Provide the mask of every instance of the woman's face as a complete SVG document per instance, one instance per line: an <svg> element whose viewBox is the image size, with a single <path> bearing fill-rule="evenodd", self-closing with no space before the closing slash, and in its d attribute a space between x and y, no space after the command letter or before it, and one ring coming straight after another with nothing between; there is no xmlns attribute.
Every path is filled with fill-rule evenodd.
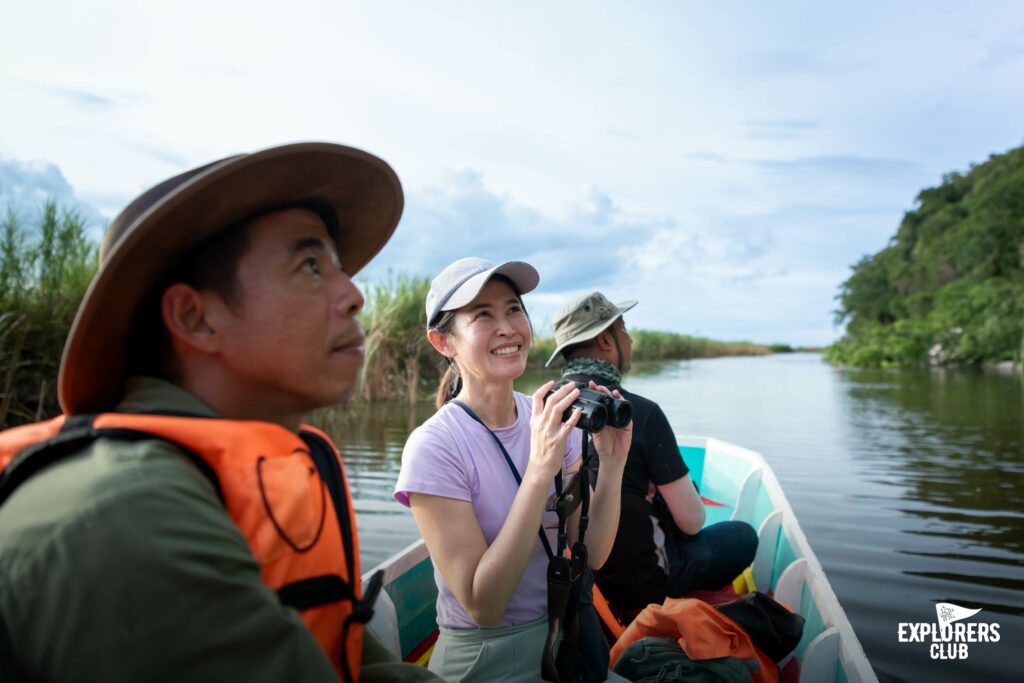
<svg viewBox="0 0 1024 683"><path fill-rule="evenodd" d="M491 279L473 301L456 312L451 330L446 336L447 355L458 363L463 378L473 377L487 381L516 379L525 370L528 351L532 338L529 320L516 292L503 280Z"/></svg>

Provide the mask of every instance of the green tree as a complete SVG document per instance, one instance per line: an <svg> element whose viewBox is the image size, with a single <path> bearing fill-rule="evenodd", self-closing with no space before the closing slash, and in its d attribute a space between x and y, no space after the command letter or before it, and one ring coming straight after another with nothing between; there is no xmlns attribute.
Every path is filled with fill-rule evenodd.
<svg viewBox="0 0 1024 683"><path fill-rule="evenodd" d="M920 191L915 209L907 212L891 242L878 253L861 258L839 290L836 322L846 324L846 335L828 350L828 357L835 362L858 365L908 365L938 362L949 364L972 364L1021 359L1024 339L1024 146L973 167L966 174L948 173L939 186Z"/></svg>

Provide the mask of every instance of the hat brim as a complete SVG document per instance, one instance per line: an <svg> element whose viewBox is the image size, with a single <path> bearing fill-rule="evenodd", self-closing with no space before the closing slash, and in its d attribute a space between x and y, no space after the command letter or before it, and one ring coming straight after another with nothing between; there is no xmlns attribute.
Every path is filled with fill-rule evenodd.
<svg viewBox="0 0 1024 683"><path fill-rule="evenodd" d="M386 162L361 150L329 143L298 143L233 157L203 168L136 217L117 242L105 250L100 267L79 308L64 349L58 383L59 401L67 415L110 410L119 398L125 377L129 335L140 302L165 274L190 248L221 230L259 212L291 203L315 201L333 208L339 221L338 248L342 267L352 277L385 245L397 226L405 202L398 177Z"/></svg>
<svg viewBox="0 0 1024 683"><path fill-rule="evenodd" d="M619 318L625 313L637 305L638 301L634 300L629 300L616 304L616 312L606 320L602 321L590 328L584 330L558 345L549 359L545 364L545 367L550 367L560 355L562 350L570 346L587 341L592 339L609 327Z"/></svg>
<svg viewBox="0 0 1024 683"><path fill-rule="evenodd" d="M443 311L456 310L472 302L490 279L496 275L504 275L511 280L520 294L525 294L535 289L539 283L540 278L538 273L532 265L522 261L509 261L472 276L459 286L440 309L434 313L433 318Z"/></svg>

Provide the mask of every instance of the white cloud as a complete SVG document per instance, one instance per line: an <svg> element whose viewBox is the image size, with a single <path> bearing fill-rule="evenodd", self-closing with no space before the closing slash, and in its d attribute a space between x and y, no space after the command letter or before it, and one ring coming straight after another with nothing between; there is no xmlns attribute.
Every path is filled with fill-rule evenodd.
<svg viewBox="0 0 1024 683"><path fill-rule="evenodd" d="M548 331L553 314L573 295L598 289L614 299L639 299L642 305L629 315L629 323L634 326L765 342L780 341L803 344L822 344L833 336L830 313L837 284L845 277L845 262L829 272L797 253L787 254L768 231L737 225L727 229L683 223L672 216L645 215L622 206L607 193L593 187L585 188L555 216L489 189L481 172L466 170L450 174L445 183L408 192L407 212L393 240L359 277L364 282L383 279L391 271L433 276L452 260L473 254L497 262L520 258L533 264L541 275L541 285L527 299L538 331Z"/></svg>
<svg viewBox="0 0 1024 683"><path fill-rule="evenodd" d="M71 185L56 165L43 161L23 161L0 157L0 204L6 212L10 208L29 223L47 201L55 201L64 209L76 211L83 216L94 237L98 237L107 221L94 207L78 198Z"/></svg>
<svg viewBox="0 0 1024 683"><path fill-rule="evenodd" d="M407 190L407 218L372 273L393 269L428 273L469 252L493 258L528 258L541 268L544 289L533 298L538 312L575 288L596 287L643 299L634 316L642 325L806 343L829 342L834 290L860 255L883 246L920 188L1021 142L1024 90L1018 85L1024 4L1010 0L987 3L985 12L965 3L691 3L548 3L329 3L318 0L138 3L16 3L3 13L10 26L46 27L44 31L8 31L0 43L0 153L9 159L45 159L58 166L77 197L110 217L134 195L169 175L225 155L303 139L336 140L371 150L394 164Z"/></svg>

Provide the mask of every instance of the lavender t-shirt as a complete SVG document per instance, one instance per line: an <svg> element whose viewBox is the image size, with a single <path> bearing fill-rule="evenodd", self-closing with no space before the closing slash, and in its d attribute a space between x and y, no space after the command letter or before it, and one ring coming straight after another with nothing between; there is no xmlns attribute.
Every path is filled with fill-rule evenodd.
<svg viewBox="0 0 1024 683"><path fill-rule="evenodd" d="M471 502L485 540L490 546L504 524L518 488L510 468L490 434L460 407L449 402L411 434L404 448L401 467L394 495L397 501L409 507L409 493L422 493ZM534 533L532 553L523 576L510 601L499 625L503 627L526 624L547 614L547 556L538 536ZM521 475L526 471L530 453L530 419L533 399L515 391L516 421L511 426L494 430ZM474 629L480 626L465 612L435 567L435 580L438 587L437 614L438 625L452 629ZM565 468L579 460L581 445L579 430L573 430L566 448ZM556 547L557 516L552 510L544 510L542 521L552 548ZM555 494L553 482L548 496Z"/></svg>

